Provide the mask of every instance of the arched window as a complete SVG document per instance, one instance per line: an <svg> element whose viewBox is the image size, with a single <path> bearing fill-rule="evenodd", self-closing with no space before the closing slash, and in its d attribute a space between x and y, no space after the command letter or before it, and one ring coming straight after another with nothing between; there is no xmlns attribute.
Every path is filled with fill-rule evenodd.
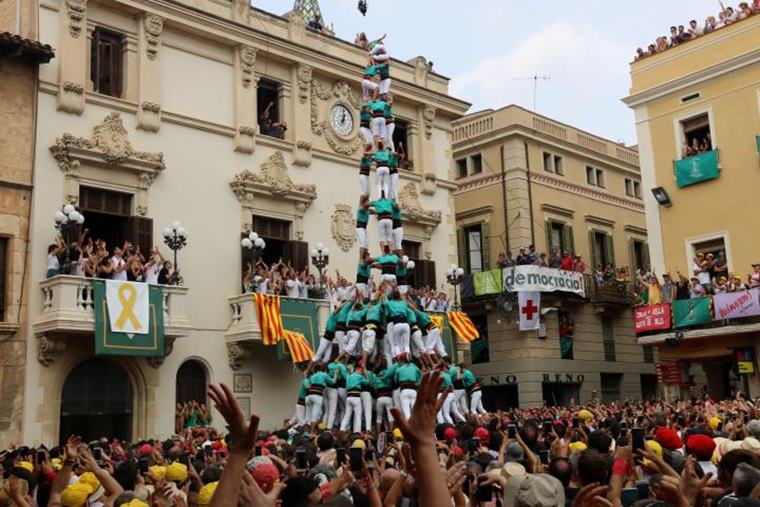
<svg viewBox="0 0 760 507"><path fill-rule="evenodd" d="M64 443L71 434L81 435L87 441L103 437L131 440L133 401L132 383L124 369L115 361L99 358L93 358L78 365L69 374L64 382L61 399L60 426L60 441Z"/></svg>
<svg viewBox="0 0 760 507"><path fill-rule="evenodd" d="M207 378L205 366L199 360L188 360L181 365L177 373L176 382L176 403L185 403L191 401L195 401L198 403L206 403Z"/></svg>

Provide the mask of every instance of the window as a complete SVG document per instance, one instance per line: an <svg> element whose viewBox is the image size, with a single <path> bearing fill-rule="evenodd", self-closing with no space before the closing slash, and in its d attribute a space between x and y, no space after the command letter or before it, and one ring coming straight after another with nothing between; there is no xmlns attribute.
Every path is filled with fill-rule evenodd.
<svg viewBox="0 0 760 507"><path fill-rule="evenodd" d="M257 110L259 113L259 128L261 134L273 137L284 137L284 133L278 125L281 121L281 116L279 96L280 86L278 82L266 79L260 79L258 83L257 92Z"/></svg>
<svg viewBox="0 0 760 507"><path fill-rule="evenodd" d="M614 327L613 318L606 316L601 317L605 361L610 361L612 362L616 361L615 341L614 334Z"/></svg>
<svg viewBox="0 0 760 507"><path fill-rule="evenodd" d="M613 239L610 233L592 230L589 235L589 242L591 254L591 269L594 269L600 266L603 267L608 264L615 265Z"/></svg>
<svg viewBox="0 0 760 507"><path fill-rule="evenodd" d="M291 222L267 217L253 215L253 230L266 241L266 247L263 251L261 257L262 261L269 265L281 259L286 263L290 262L293 268L300 271L309 265L309 254L308 243L302 241L290 240L290 230Z"/></svg>
<svg viewBox="0 0 760 507"><path fill-rule="evenodd" d="M711 132L710 127L709 116L706 112L680 121L681 138L683 145L681 151L681 157L684 158L695 155L706 151L710 151L713 149Z"/></svg>
<svg viewBox="0 0 760 507"><path fill-rule="evenodd" d="M595 170L596 180L596 186L603 188L605 187L604 173L601 169L597 169Z"/></svg>
<svg viewBox="0 0 760 507"><path fill-rule="evenodd" d="M626 195L637 198L637 199L641 199L641 193L640 182L629 178L625 178L625 187Z"/></svg>
<svg viewBox="0 0 760 507"><path fill-rule="evenodd" d="M550 256L548 260L551 261L551 256L552 252L555 247L558 248L559 252L567 251L572 254L574 250L573 239L572 226L563 223L549 220L546 225L547 233L547 255Z"/></svg>
<svg viewBox="0 0 760 507"><path fill-rule="evenodd" d="M482 162L482 155L480 154L476 154L471 157L472 169L472 174L477 174L482 173L483 169Z"/></svg>
<svg viewBox="0 0 760 507"><path fill-rule="evenodd" d="M456 161L457 169L457 178L463 178L467 176L467 160L466 158L464 159L460 159Z"/></svg>
<svg viewBox="0 0 760 507"><path fill-rule="evenodd" d="M594 168L590 166L586 166L586 171L587 183L593 186L604 188L605 186L605 182L604 173L602 169Z"/></svg>
<svg viewBox="0 0 760 507"><path fill-rule="evenodd" d="M206 370L203 364L197 360L188 360L181 365L177 372L176 379L176 403L186 403L192 401L202 404L206 404L206 393L207 387Z"/></svg>
<svg viewBox="0 0 760 507"><path fill-rule="evenodd" d="M653 363L655 362L654 347L652 346L643 346L643 354L644 362L647 363Z"/></svg>
<svg viewBox="0 0 760 507"><path fill-rule="evenodd" d="M402 250L405 256L406 255L411 259L415 261L420 258L420 251L421 245L419 242L404 240L402 240Z"/></svg>
<svg viewBox="0 0 760 507"><path fill-rule="evenodd" d="M122 82L123 42L125 37L121 34L98 27L93 31L91 43L91 55L90 78L93 84L93 90L97 93L114 97L121 97L122 89Z"/></svg>
<svg viewBox="0 0 760 507"><path fill-rule="evenodd" d="M554 172L558 175L564 175L564 168L563 159L562 157L558 155L554 155L553 157L554 165Z"/></svg>
<svg viewBox="0 0 760 507"><path fill-rule="evenodd" d="M480 224L469 227L464 229L465 236L467 271L471 273L482 271L483 267L483 262L482 233Z"/></svg>
<svg viewBox="0 0 760 507"><path fill-rule="evenodd" d="M392 138L396 152L405 154L399 161L399 168L406 170L411 170L413 169L412 165L410 144L408 134L408 122L396 117L394 130Z"/></svg>
<svg viewBox="0 0 760 507"><path fill-rule="evenodd" d="M640 199L642 198L641 191L641 186L640 182L634 180L633 183L633 192L635 198Z"/></svg>
<svg viewBox="0 0 760 507"><path fill-rule="evenodd" d="M633 196L633 180L629 179L630 178L625 178L625 191L627 196Z"/></svg>
<svg viewBox="0 0 760 507"><path fill-rule="evenodd" d="M436 269L434 261L423 259L417 259L415 262L415 268L413 272L413 277L412 286L415 288L429 287L435 289L436 287Z"/></svg>
<svg viewBox="0 0 760 507"><path fill-rule="evenodd" d="M132 203L132 194L84 186L79 187L79 198L80 210L86 217L86 226L89 230L88 237L95 241L99 239L105 241L107 250L111 251L116 246L120 246L127 240L138 246L143 253L149 252L153 246L153 222L151 218L131 215Z"/></svg>
<svg viewBox="0 0 760 507"><path fill-rule="evenodd" d="M600 373L601 393L601 402L606 404L617 401L621 398L621 394L622 374L618 373Z"/></svg>
<svg viewBox="0 0 760 507"><path fill-rule="evenodd" d="M9 239L4 237L0 239L0 322L5 321L6 319L6 287L8 271L8 249Z"/></svg>
<svg viewBox="0 0 760 507"><path fill-rule="evenodd" d="M714 258L718 258L720 251L726 252L725 239L722 237L721 237L708 240L692 243L692 247L695 256L700 253L705 255L712 254Z"/></svg>
<svg viewBox="0 0 760 507"><path fill-rule="evenodd" d="M543 166L545 171L550 172L554 172L554 168L552 163L553 161L551 153L543 152Z"/></svg>
<svg viewBox="0 0 760 507"><path fill-rule="evenodd" d="M648 400L653 399L657 397L658 389L658 384L657 375L647 374L640 374L640 382L642 397L643 400Z"/></svg>
<svg viewBox="0 0 760 507"><path fill-rule="evenodd" d="M631 266L633 274L638 268L645 272L650 271L650 263L648 245L645 241L634 239L630 239L630 248Z"/></svg>

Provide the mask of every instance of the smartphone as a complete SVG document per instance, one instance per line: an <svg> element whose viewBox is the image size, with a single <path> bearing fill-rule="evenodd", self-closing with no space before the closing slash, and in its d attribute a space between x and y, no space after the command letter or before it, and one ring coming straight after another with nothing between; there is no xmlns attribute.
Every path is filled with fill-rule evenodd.
<svg viewBox="0 0 760 507"><path fill-rule="evenodd" d="M204 448L204 453L208 456L212 456L214 451L213 452L213 448L211 446L207 446L205 447Z"/></svg>
<svg viewBox="0 0 760 507"><path fill-rule="evenodd" d="M645 481L637 481L636 486L638 493L638 500L648 499L650 496L650 485L648 481L644 480Z"/></svg>
<svg viewBox="0 0 760 507"><path fill-rule="evenodd" d="M374 449L370 447L368 447L365 452L364 457L365 461L369 463L373 461L374 457Z"/></svg>
<svg viewBox="0 0 760 507"><path fill-rule="evenodd" d="M361 473L363 466L363 456L362 449L358 448L349 448L349 462L350 470L354 473Z"/></svg>
<svg viewBox="0 0 760 507"><path fill-rule="evenodd" d="M100 461L102 458L102 451L101 449L96 447L96 448L93 449L93 456L96 461Z"/></svg>
<svg viewBox="0 0 760 507"><path fill-rule="evenodd" d="M621 502L623 507L628 507L635 502L639 500L639 491L635 488L625 488L621 490Z"/></svg>
<svg viewBox="0 0 760 507"><path fill-rule="evenodd" d="M577 417L573 417L572 420L572 424L574 428L575 428L579 427L580 423L580 419Z"/></svg>
<svg viewBox="0 0 760 507"><path fill-rule="evenodd" d="M476 497L479 502L490 502L493 498L493 486L490 484L484 484L480 481L477 488Z"/></svg>
<svg viewBox="0 0 760 507"><path fill-rule="evenodd" d="M539 457L542 464L547 465L548 465L550 452L549 450L540 450L539 453Z"/></svg>
<svg viewBox="0 0 760 507"><path fill-rule="evenodd" d="M684 416L680 415L678 415L677 420L679 426L684 426L685 422L685 420Z"/></svg>
<svg viewBox="0 0 760 507"><path fill-rule="evenodd" d="M255 445L255 456L261 456L262 454L262 449L261 445Z"/></svg>
<svg viewBox="0 0 760 507"><path fill-rule="evenodd" d="M336 459L337 465L341 465L345 463L346 455L345 448L337 448L336 451Z"/></svg>
<svg viewBox="0 0 760 507"><path fill-rule="evenodd" d="M508 438L512 439L516 438L517 434L517 429L515 424L509 424L507 427L507 434Z"/></svg>
<svg viewBox="0 0 760 507"><path fill-rule="evenodd" d="M546 419L543 422L543 429L544 435L547 435L551 433L552 425L552 420Z"/></svg>
<svg viewBox="0 0 760 507"><path fill-rule="evenodd" d="M632 436L632 444L634 450L643 450L645 446L644 435L644 430L641 428L634 428L631 430Z"/></svg>
<svg viewBox="0 0 760 507"><path fill-rule="evenodd" d="M477 437L473 437L468 440L468 452L472 453L476 453L480 447L480 439Z"/></svg>
<svg viewBox="0 0 760 507"><path fill-rule="evenodd" d="M297 449L295 453L296 461L296 467L299 472L307 471L307 466L306 449Z"/></svg>

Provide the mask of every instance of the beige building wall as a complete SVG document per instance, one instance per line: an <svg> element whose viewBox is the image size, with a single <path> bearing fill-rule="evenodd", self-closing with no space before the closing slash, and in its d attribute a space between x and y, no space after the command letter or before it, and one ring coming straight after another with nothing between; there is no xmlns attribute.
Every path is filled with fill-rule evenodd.
<svg viewBox="0 0 760 507"><path fill-rule="evenodd" d="M587 274L592 272L592 251L589 232L596 231L610 235L615 266L647 269L646 265L637 266L631 248L633 240L646 247L647 237L641 191L637 151L515 106L508 106L497 110L488 110L466 116L454 123L453 168L458 187L455 193L457 229L480 225L483 236L484 269L497 268L498 253L509 251L516 257L520 248L534 244L538 252L550 253L548 228L551 221L573 230L565 234L566 248L583 257L587 264ZM554 308L543 317L546 328L546 338L539 337L538 332L519 332L516 323L499 314L494 300L482 297L465 304L465 309L473 315L484 315L488 331L489 362L473 365L473 371L483 379L488 398L500 399L497 390L515 388L521 406L540 404L544 399L544 384L570 384L578 386L581 401L589 399L593 390L610 389L601 383L602 374L620 374L619 397L641 398L643 374L651 386L655 356L645 359L644 349L634 340L631 304L595 301L590 294L585 300L556 293L542 293L542 308ZM558 311L562 311L575 322L574 359L561 359ZM606 360L602 319L610 321L612 331L606 340L614 342L614 360ZM459 240L459 265L466 265L465 244ZM482 156L482 172L477 172L473 157ZM594 171L594 185L587 181L587 167ZM460 174L461 160L467 160L467 175ZM602 180L596 180L596 170L602 171ZM506 199L506 228L503 204ZM640 186L634 192L633 182Z"/></svg>
<svg viewBox="0 0 760 507"><path fill-rule="evenodd" d="M339 103L354 111L354 124L358 125L359 81L366 56L358 46L306 30L297 16L289 19L250 9L244 1L225 6L214 1L173 4L164 10L138 2L129 7L111 2L89 4L80 24L71 18L63 1L43 0L40 16L41 33L60 48L60 57L41 73L35 178L39 194L33 210L30 309L32 323L40 319L44 300L38 288L44 276L44 248L54 236L50 216L63 202L76 200L78 185L89 184L133 194L133 214L153 218L153 240L166 256L170 253L160 242L160 231L174 220L180 220L189 230L189 245L179 253L179 263L188 289L186 308L193 330L175 341L172 352L157 369L144 359L114 359L132 380L134 393L133 437L165 437L173 432L176 374L183 362L195 358L205 366L208 381L232 383L234 373L252 374L252 392L239 395L262 417L262 427L278 427L293 412L300 376L289 363L275 361L274 351L259 345L253 335L231 345L226 335L234 319L229 299L240 293L241 265L240 233L250 231L252 214L291 221L290 239L307 242L310 249L320 242L331 248L330 267L353 279L358 253L353 226L359 192L358 174L359 150L356 127L349 136L339 136L329 124L328 112ZM450 122L463 114L469 105L448 95L446 77L427 72L424 59L391 63L396 116L408 122L413 171L401 174L401 204L406 213L405 237L421 243L421 256L434 262L440 286L447 266L456 260L452 190L456 187L449 178ZM58 439L61 387L68 373L83 360L92 357L92 334L65 337L65 345L48 365L29 360L24 413L24 441L51 443ZM131 168L84 162L75 175L64 169L49 150L64 133L87 139L115 112L134 151L163 155L166 168L151 180L136 180ZM89 37L95 28L104 26L126 34L123 93L119 99L95 93L89 77ZM255 83L264 78L280 81L278 105L289 126L284 140L258 134ZM40 352L39 343L30 339L26 353L34 359ZM233 192L231 182L244 182L245 191ZM370 227L371 246L378 244L374 223ZM341 219L347 208L350 220ZM245 358L235 356L245 348Z"/></svg>

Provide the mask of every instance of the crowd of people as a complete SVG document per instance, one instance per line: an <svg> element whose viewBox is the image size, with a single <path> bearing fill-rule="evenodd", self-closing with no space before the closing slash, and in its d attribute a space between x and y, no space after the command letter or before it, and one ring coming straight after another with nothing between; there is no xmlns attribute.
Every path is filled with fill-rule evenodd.
<svg viewBox="0 0 760 507"><path fill-rule="evenodd" d="M662 283L655 272L637 272L637 284L638 305L668 303L674 300L698 298L715 294L741 291L760 287L760 263L752 264L753 272L746 276L746 280L736 274L728 273L728 263L725 252L721 250L716 256L711 253L699 253L694 257L691 276L687 276L677 271L675 279L670 273L662 273Z"/></svg>
<svg viewBox="0 0 760 507"><path fill-rule="evenodd" d="M394 429L357 432L299 425L268 431L260 430L258 415L247 416L227 385L210 385L209 395L226 424L226 434L211 427L196 426L182 429L164 440L150 439L127 442L105 436L85 443L77 435L54 447L13 446L0 452L0 507L53 507L276 507L358 506L461 507L686 507L699 506L736 507L760 505L760 424L758 404L738 393L735 398L715 402L705 397L669 403L661 399L604 403L593 400L584 405L499 410L469 414L456 423L437 422L437 415L448 399L445 378L432 372L423 374L411 409L390 408Z"/></svg>
<svg viewBox="0 0 760 507"><path fill-rule="evenodd" d="M199 403L195 400L177 404L175 411L175 434L181 434L184 428L207 427L211 424L212 418L210 407L207 407L205 403Z"/></svg>
<svg viewBox="0 0 760 507"><path fill-rule="evenodd" d="M758 13L760 13L760 0L754 0L750 2L740 2L736 8L726 7L720 2L721 9L717 19L713 16L708 16L701 27L697 20L692 19L689 23L687 29L684 25L670 26L668 37L664 35L657 38L654 43L648 45L646 50L640 47L636 49L635 61L667 50L670 48L700 37Z"/></svg>
<svg viewBox="0 0 760 507"><path fill-rule="evenodd" d="M502 252L498 253L497 264L497 268L506 268L521 265L534 265L538 266L582 273L586 272L587 266L581 255L572 255L568 250L562 250L558 247L552 247L549 255L543 252L539 253L533 244L526 247L521 247L517 256L513 257L512 251Z"/></svg>
<svg viewBox="0 0 760 507"><path fill-rule="evenodd" d="M172 261L164 260L157 246L145 255L138 246L126 241L120 246L114 246L110 252L106 241L98 238L93 239L86 227L78 238L68 243L59 235L48 247L46 277L50 278L61 274L66 274L90 278L137 281L152 284L169 284L174 271ZM65 266L67 254L70 266Z"/></svg>

